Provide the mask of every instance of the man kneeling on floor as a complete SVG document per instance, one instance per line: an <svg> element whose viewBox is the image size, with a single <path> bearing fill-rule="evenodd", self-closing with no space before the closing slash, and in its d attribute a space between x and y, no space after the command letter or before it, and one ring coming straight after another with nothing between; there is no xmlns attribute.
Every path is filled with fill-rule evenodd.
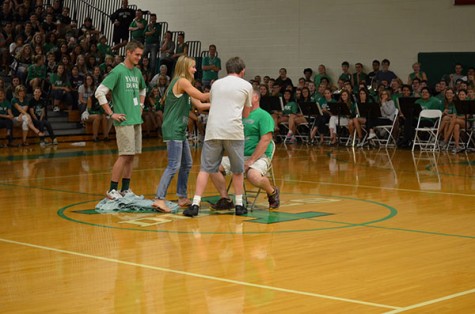
<svg viewBox="0 0 475 314"><path fill-rule="evenodd" d="M278 187L273 186L266 175L271 162L272 155L274 148L274 143L272 142L274 127L274 121L271 115L266 111L259 107L260 93L254 89L252 99L252 105L251 112L248 117L243 119L245 142L244 148L245 164L245 168L244 172L249 182L255 186L266 191L269 204L269 209L277 209L280 204L279 191ZM219 172L211 175L212 181L220 194L220 198L217 203L211 206L217 210L226 210L234 208L233 202L229 197L226 187L225 174L231 174L230 167L230 162L228 157L223 157Z"/></svg>

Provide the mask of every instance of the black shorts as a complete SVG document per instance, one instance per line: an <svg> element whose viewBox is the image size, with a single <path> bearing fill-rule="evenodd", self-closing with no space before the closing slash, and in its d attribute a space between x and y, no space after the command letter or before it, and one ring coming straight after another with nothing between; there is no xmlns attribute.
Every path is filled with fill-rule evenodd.
<svg viewBox="0 0 475 314"><path fill-rule="evenodd" d="M123 30L121 29L115 29L113 36L113 42L116 44L118 44L122 42L123 41L128 41L129 39L129 33L128 29Z"/></svg>

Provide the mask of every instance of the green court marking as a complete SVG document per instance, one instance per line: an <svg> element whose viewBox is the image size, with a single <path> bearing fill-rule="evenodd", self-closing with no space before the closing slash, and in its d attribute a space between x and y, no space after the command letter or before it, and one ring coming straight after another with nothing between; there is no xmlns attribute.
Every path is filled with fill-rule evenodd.
<svg viewBox="0 0 475 314"><path fill-rule="evenodd" d="M329 215L325 213L313 212L296 213L272 212L257 210L245 216L238 217L244 222L248 222L252 223L261 219L269 221L269 216L271 224L274 218L280 215L294 218L300 215L300 219L313 220L317 222L333 224L338 226L305 229L289 230L281 230L269 232L264 232L256 231L248 232L244 231L243 234L291 233L306 232L311 232L329 230L352 228L357 227L366 227L397 231L419 233L429 235L470 239L475 239L475 236L462 235L412 229L381 226L376 226L373 224L389 220L398 214L397 210L390 206L378 202L367 200L361 200L353 198L316 194L308 194L312 196L329 197L343 199L354 200L374 204L383 207L389 211L387 215L379 219L365 222L357 223L321 219L318 217L323 217ZM57 211L58 216L69 221L91 226L129 231L184 234L189 234L193 231L184 231L135 228L126 228L106 225L82 221L68 216L65 212L69 208L90 202L96 202L94 201L86 201L72 204L62 208ZM199 217L188 219L198 219L207 217L213 211L205 210L201 210ZM72 213L93 214L94 209L85 210L71 211ZM201 234L234 234L234 232L212 232L200 231ZM228 215L234 215L231 213L225 213ZM293 218L286 221L293 221ZM292 194L290 193L282 193L285 194Z"/></svg>
<svg viewBox="0 0 475 314"><path fill-rule="evenodd" d="M270 212L266 210L255 210L244 216L236 217L236 219L240 219L244 222L264 223L266 224L280 222L293 221L301 219L314 220L318 217L328 216L328 213L307 211L302 213L290 213L279 211ZM90 202L98 202L97 201L86 201L72 204L62 208L57 211L58 216L62 218L70 221L97 227L125 230L129 230L145 232L159 232L185 234L193 233L190 231L183 231L151 229L127 228L106 225L84 221L68 216L68 213L79 214L81 211L76 211L66 212L67 209ZM284 233L311 232L323 230L330 230L357 227L361 226L361 223L345 223L341 224L337 222L327 221L334 226L329 227L283 230L274 231L271 233ZM364 224L369 224L387 220L397 215L397 210L387 205L373 201L354 199L356 198L313 194L310 195L349 200L371 203L384 208L389 212L387 215L377 220L365 222ZM204 218L211 214L221 214L220 212L209 211L204 209L200 211L200 215L192 219L197 219ZM234 234L234 232L211 232L201 231L202 234ZM251 231L244 231L243 234L266 234L269 232ZM85 210L84 214L92 214L91 210ZM223 214L232 215L234 216L232 212L224 212ZM215 196L209 198L218 198ZM160 215L155 212L154 214ZM141 211L140 213L146 213Z"/></svg>
<svg viewBox="0 0 475 314"><path fill-rule="evenodd" d="M321 212L314 212L294 213L271 211L272 212L266 211L257 210L245 217L256 217L252 220L245 220L245 222L257 223L262 224L269 224L285 222L304 219L308 219L318 217L328 216L333 214ZM199 214L203 216L215 214L219 215L224 214L230 215L234 215L234 213L230 211L216 212L212 211L202 210ZM85 210L78 210L71 211L75 213L90 215L101 214L109 214L107 213L102 213L98 212L94 209L89 209ZM149 214L159 214L154 210L142 210L138 211L120 211L120 213Z"/></svg>

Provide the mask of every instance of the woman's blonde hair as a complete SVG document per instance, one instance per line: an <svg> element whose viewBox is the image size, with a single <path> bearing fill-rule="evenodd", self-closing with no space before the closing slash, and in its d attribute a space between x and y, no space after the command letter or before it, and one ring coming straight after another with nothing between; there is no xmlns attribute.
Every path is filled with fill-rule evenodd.
<svg viewBox="0 0 475 314"><path fill-rule="evenodd" d="M194 76L187 70L195 63L196 65L196 62L194 58L187 56L180 56L177 61L174 72L174 78L184 78L193 83L194 79Z"/></svg>

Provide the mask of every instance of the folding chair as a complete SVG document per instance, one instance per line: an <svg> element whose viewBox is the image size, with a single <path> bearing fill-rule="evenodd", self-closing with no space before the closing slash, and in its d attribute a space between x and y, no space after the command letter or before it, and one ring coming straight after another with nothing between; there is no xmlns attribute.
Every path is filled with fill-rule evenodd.
<svg viewBox="0 0 475 314"><path fill-rule="evenodd" d="M261 193L262 188L257 188L257 190L248 189L245 180L244 182L244 198L245 204L247 204L248 209L252 212L255 207L258 198ZM276 186L275 182L275 178L273 168L272 162L276 147L274 141L269 142L272 146L272 152L270 157L270 161L268 165L266 177L267 176L271 182L272 186ZM228 193L232 183L232 177L228 185L227 189ZM249 207L250 201L252 201L251 205Z"/></svg>
<svg viewBox="0 0 475 314"><path fill-rule="evenodd" d="M418 121L417 125L415 129L415 138L414 136L412 151L414 151L415 147L419 146L421 151L435 151L438 147L438 143L439 127L442 115L442 111L435 109L425 109L420 112ZM423 127L421 121L423 120L427 121L428 118L433 121L433 126ZM422 138L421 135L426 133L427 139Z"/></svg>
<svg viewBox="0 0 475 314"><path fill-rule="evenodd" d="M392 142L394 146L396 146L397 140L394 136L395 128L397 127L399 110L397 109L396 108L394 115L392 124L385 125L381 125L374 127L374 130L377 136L374 140L376 142L381 146L383 145L387 148L390 144ZM383 134L388 136L384 137L380 135Z"/></svg>

